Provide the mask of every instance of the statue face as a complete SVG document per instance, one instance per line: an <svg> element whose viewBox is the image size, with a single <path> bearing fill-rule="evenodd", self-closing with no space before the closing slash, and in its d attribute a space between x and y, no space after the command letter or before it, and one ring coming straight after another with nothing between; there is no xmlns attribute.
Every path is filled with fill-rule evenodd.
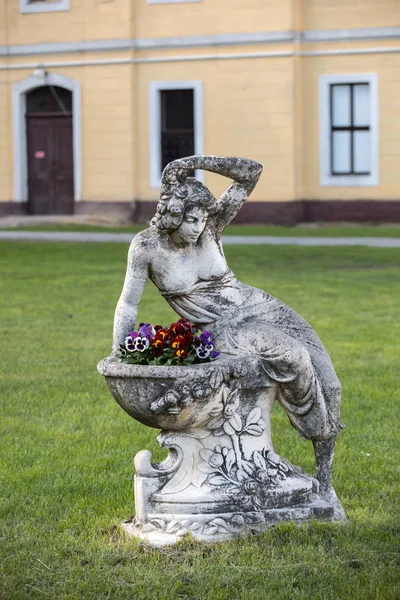
<svg viewBox="0 0 400 600"><path fill-rule="evenodd" d="M204 229L207 221L208 215L207 211L201 208L192 207L185 212L183 220L176 232L180 239L185 243L194 243L197 241Z"/></svg>

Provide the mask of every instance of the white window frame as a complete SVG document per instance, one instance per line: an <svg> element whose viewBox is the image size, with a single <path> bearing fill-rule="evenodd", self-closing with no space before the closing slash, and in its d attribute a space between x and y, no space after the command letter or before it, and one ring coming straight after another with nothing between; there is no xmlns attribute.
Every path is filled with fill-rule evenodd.
<svg viewBox="0 0 400 600"><path fill-rule="evenodd" d="M320 130L320 186L338 187L343 186L350 187L379 186L379 113L378 90L378 77L376 73L350 74L324 75L319 76L319 108ZM371 167L369 175L331 175L330 115L330 84L347 84L368 83L370 95L370 163Z"/></svg>
<svg viewBox="0 0 400 600"><path fill-rule="evenodd" d="M203 113L203 85L201 80L184 80L182 81L152 81L149 85L149 136L150 158L150 184L152 188L160 188L161 184L161 98L160 92L166 90L193 89L194 95L194 150L195 154L204 154ZM204 171L196 171L196 176L200 181L204 181Z"/></svg>
<svg viewBox="0 0 400 600"><path fill-rule="evenodd" d="M70 0L60 0L57 3L53 2L39 2L29 3L28 0L20 0L20 12L23 14L36 13L53 12L66 11L70 10Z"/></svg>
<svg viewBox="0 0 400 600"><path fill-rule="evenodd" d="M184 3L189 3L200 2L203 0L147 0L147 3L150 4L165 4Z"/></svg>

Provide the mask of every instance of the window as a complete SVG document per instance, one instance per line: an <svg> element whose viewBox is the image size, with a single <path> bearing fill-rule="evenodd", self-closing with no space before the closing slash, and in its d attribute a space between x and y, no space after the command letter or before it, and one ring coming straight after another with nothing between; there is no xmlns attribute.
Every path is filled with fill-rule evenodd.
<svg viewBox="0 0 400 600"><path fill-rule="evenodd" d="M149 90L149 101L150 107L149 111L150 153L150 174L151 186L156 188L160 187L160 183L162 171L168 163L178 158L203 153L202 83L198 81L179 81L177 82L151 82ZM201 171L195 175L202 181L203 172Z"/></svg>
<svg viewBox="0 0 400 600"><path fill-rule="evenodd" d="M70 0L20 0L20 13L37 13L46 12L65 11L69 10L70 6Z"/></svg>
<svg viewBox="0 0 400 600"><path fill-rule="evenodd" d="M160 91L161 97L161 171L170 162L176 159L194 154L194 94L193 89L178 89L174 90L164 90Z"/></svg>
<svg viewBox="0 0 400 600"><path fill-rule="evenodd" d="M322 76L320 80L320 127L321 175L321 185L334 186L351 186L378 185L378 118L377 95L377 75L368 75L330 76Z"/></svg>

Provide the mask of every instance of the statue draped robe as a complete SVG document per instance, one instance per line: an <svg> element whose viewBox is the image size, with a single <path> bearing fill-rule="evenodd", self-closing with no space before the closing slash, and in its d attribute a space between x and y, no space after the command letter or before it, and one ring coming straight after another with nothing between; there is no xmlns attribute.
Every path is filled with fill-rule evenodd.
<svg viewBox="0 0 400 600"><path fill-rule="evenodd" d="M165 299L179 315L213 332L217 350L228 353L256 356L269 378L279 384L278 400L287 413L292 424L303 438L317 440L328 439L342 428L339 422L341 387L328 353L312 327L296 312L268 293L238 281L229 268L222 277L202 280L187 289L170 292L160 290ZM230 299L230 292L234 292L235 302ZM237 304L238 292L241 302Z"/></svg>

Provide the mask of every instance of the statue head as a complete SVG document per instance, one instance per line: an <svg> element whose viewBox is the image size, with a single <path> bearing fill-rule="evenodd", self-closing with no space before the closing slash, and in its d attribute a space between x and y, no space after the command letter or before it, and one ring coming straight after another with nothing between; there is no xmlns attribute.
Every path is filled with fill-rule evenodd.
<svg viewBox="0 0 400 600"><path fill-rule="evenodd" d="M172 170L167 167L163 172L160 196L160 200L157 206L157 211L150 224L156 228L161 233L171 233L177 230L181 227L185 228L185 219L192 223L193 219L201 219L204 223L209 214L213 212L216 206L216 200L208 188L196 179L192 177L188 177L182 169L176 169Z"/></svg>

